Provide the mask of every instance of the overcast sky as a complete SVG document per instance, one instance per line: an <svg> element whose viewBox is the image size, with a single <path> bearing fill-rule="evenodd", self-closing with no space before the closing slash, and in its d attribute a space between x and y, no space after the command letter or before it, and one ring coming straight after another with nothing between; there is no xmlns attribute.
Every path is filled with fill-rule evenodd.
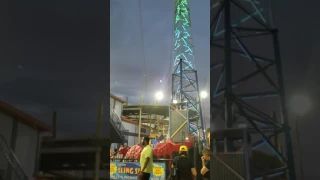
<svg viewBox="0 0 320 180"><path fill-rule="evenodd" d="M164 92L165 99L160 103L165 104L169 104L171 96L171 72L170 61L172 61L173 26L174 16L174 1L170 0L163 0L159 1L151 0L142 0L141 16L142 18L142 27L140 26L139 15L139 5L138 0L126 1L128 0L111 0L110 43L111 48L110 51L111 56L110 69L110 92L124 99L128 96L129 104L139 104L140 93L143 93L143 104L155 104L155 92L160 91ZM190 1L190 7L192 30L196 63L198 74L200 89L209 92L210 87L209 80L210 49L209 44L209 0L203 0L201 4L196 1ZM209 98L203 103L205 108L204 113L205 118L209 118ZM144 78L144 56L145 58L146 76L147 82ZM141 43L141 30L143 33L144 47ZM146 94L146 87L148 92Z"/></svg>

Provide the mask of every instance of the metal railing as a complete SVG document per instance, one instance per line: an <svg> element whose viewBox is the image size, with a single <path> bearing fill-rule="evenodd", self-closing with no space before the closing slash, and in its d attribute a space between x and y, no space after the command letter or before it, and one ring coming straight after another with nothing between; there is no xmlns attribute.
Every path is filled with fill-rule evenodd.
<svg viewBox="0 0 320 180"><path fill-rule="evenodd" d="M211 168L213 172L214 176L209 179L216 180L245 180L245 176L244 157L244 153L239 152L241 153L214 153L211 158L213 168Z"/></svg>
<svg viewBox="0 0 320 180"><path fill-rule="evenodd" d="M124 130L124 133L122 133L126 135L123 135L125 139L123 140L126 142L123 142L128 144L128 135L127 134L131 131L127 130Z"/></svg>
<svg viewBox="0 0 320 180"><path fill-rule="evenodd" d="M113 110L112 105L110 105L110 121L115 128L115 129L118 133L121 137L122 136L122 140L126 140L126 136L122 135L123 133L121 133L127 131L124 127L120 118L116 113L114 109Z"/></svg>
<svg viewBox="0 0 320 180"><path fill-rule="evenodd" d="M21 167L19 162L14 153L2 135L0 135L0 162L7 162L7 166L8 165L11 167L12 171L5 170L3 176L1 177L6 178L8 174L8 173L12 173L8 176L12 175L10 179L19 180L28 180L27 176L26 175ZM8 169L8 166L7 167Z"/></svg>

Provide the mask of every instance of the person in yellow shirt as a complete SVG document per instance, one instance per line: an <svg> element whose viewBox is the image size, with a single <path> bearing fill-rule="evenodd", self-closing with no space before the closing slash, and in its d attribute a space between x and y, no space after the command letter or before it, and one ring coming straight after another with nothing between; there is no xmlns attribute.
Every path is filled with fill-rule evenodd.
<svg viewBox="0 0 320 180"><path fill-rule="evenodd" d="M152 148L149 144L150 138L147 136L142 139L142 144L144 147L140 156L140 164L141 170L139 174L139 179L142 180L149 180L151 174L153 169L153 155Z"/></svg>

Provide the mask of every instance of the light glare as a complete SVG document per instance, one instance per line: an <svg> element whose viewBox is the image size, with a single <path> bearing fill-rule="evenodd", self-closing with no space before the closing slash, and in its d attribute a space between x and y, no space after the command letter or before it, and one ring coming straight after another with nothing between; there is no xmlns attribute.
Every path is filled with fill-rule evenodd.
<svg viewBox="0 0 320 180"><path fill-rule="evenodd" d="M200 95L202 99L203 98L205 98L209 95L208 94L206 91L202 91Z"/></svg>
<svg viewBox="0 0 320 180"><path fill-rule="evenodd" d="M158 100L162 100L163 98L163 93L161 92L157 92L156 95L156 99Z"/></svg>
<svg viewBox="0 0 320 180"><path fill-rule="evenodd" d="M312 107L312 104L310 98L305 95L297 95L293 97L290 103L291 109L296 113L297 113L302 116L303 115L309 112Z"/></svg>

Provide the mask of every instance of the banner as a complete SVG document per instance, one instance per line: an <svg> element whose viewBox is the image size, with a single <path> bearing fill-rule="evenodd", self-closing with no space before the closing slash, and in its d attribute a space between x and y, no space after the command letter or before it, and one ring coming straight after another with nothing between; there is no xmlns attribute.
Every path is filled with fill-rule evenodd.
<svg viewBox="0 0 320 180"><path fill-rule="evenodd" d="M140 171L140 163L136 162L110 162L110 179L113 180L126 180L130 179L133 180L137 180L138 178L138 174ZM151 175L150 180L165 180L165 174L166 170L165 163L153 163L153 172Z"/></svg>

